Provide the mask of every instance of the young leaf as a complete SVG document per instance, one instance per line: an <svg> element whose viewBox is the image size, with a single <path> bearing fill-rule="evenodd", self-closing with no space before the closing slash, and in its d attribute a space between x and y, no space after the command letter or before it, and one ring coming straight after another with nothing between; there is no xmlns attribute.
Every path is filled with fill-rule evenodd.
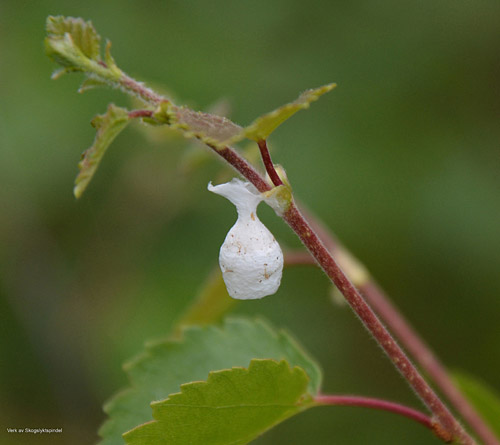
<svg viewBox="0 0 500 445"><path fill-rule="evenodd" d="M248 369L238 368L210 372L207 382L195 382L182 385L180 393L171 395L165 400L152 403L154 421L139 426L123 435L126 443L132 445L160 444L177 445L201 444L206 445L241 445L246 444L270 428L297 413L314 405L311 395L307 393L308 378L304 371L298 367L291 369L286 361L252 360Z"/></svg>
<svg viewBox="0 0 500 445"><path fill-rule="evenodd" d="M74 194L77 199L81 196L95 172L104 154L109 146L116 137L126 126L130 121L127 110L116 106L113 104L109 104L106 114L96 116L92 121L92 125L96 128L97 132L93 145L82 154L82 158L78 165L80 171L75 180Z"/></svg>
<svg viewBox="0 0 500 445"><path fill-rule="evenodd" d="M252 358L286 360L292 366L300 366L309 377L308 390L309 394L317 394L321 383L321 372L317 364L306 355L298 344L286 332L273 330L266 322L243 319L228 320L220 327L211 326L205 327L191 327L184 329L181 341L168 340L146 346L146 352L124 366L131 382L131 387L117 395L105 405L104 409L109 418L98 432L103 439L100 445L114 445L123 444L122 434L136 426L151 420L151 401L164 399L178 391L181 384L205 379L210 371L230 368L234 366L247 367Z"/></svg>
<svg viewBox="0 0 500 445"><path fill-rule="evenodd" d="M47 42L50 50L52 44L56 41L64 40L68 34L71 41L75 48L79 49L84 56L93 60L98 61L100 56L100 37L90 21L86 22L80 18L57 16L49 16L46 24L47 38Z"/></svg>
<svg viewBox="0 0 500 445"><path fill-rule="evenodd" d="M210 145L220 148L240 141L245 138L257 141L265 139L282 123L298 111L309 107L310 103L317 100L320 96L332 90L336 85L330 84L318 88L305 91L294 101L258 118L248 127L243 128L226 118L211 114L194 111L185 107L179 107L169 104L163 104L160 108L156 117L165 120L173 127L184 131L187 137L195 137Z"/></svg>
<svg viewBox="0 0 500 445"><path fill-rule="evenodd" d="M64 67L54 72L52 78L57 78L66 72L80 71L111 86L116 87L123 74L114 62L110 54L110 42L106 47L105 63L100 60L100 43L101 39L90 21L86 22L80 18L57 16L48 16L46 24L46 30L45 47L47 55Z"/></svg>
<svg viewBox="0 0 500 445"><path fill-rule="evenodd" d="M489 425L492 430L500 441L500 397L493 389L477 379L464 373L455 372L453 375L455 382L464 395L468 399L481 415L484 421Z"/></svg>
<svg viewBox="0 0 500 445"><path fill-rule="evenodd" d="M218 148L222 148L227 145L238 135L242 133L242 128L227 118L203 112L196 112L186 107L178 107L170 104L167 113L168 113L170 125L174 128L182 130L187 137L196 137L206 143L214 146Z"/></svg>
<svg viewBox="0 0 500 445"><path fill-rule="evenodd" d="M244 137L257 141L267 139L268 137L275 129L299 110L308 108L312 102L318 100L320 96L330 91L337 86L335 85L337 84L331 83L315 89L309 89L304 92L294 101L284 105L277 109L258 118L250 125L245 128L243 133Z"/></svg>

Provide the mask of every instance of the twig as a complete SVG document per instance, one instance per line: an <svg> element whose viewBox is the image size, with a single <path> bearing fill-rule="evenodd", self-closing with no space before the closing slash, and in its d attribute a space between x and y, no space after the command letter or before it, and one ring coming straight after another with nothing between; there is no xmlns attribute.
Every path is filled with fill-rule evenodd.
<svg viewBox="0 0 500 445"><path fill-rule="evenodd" d="M152 110L138 109L139 110L134 110L129 112L128 115L129 118L141 118L145 117L152 118L154 112Z"/></svg>
<svg viewBox="0 0 500 445"><path fill-rule="evenodd" d="M275 169L268 149L266 140L259 140L258 144L263 162L266 170L273 184L276 186L282 185L283 183L281 179Z"/></svg>
<svg viewBox="0 0 500 445"><path fill-rule="evenodd" d="M469 436L421 375L369 306L364 299L337 264L334 259L296 207L293 202L283 217L283 218L299 237L327 275L342 293L352 308L391 360L435 417L442 429L437 432L444 440L455 439L466 445L475 443L473 439Z"/></svg>
<svg viewBox="0 0 500 445"><path fill-rule="evenodd" d="M355 284L382 320L386 323L416 361L428 374L455 408L486 445L499 445L500 443L496 436L454 384L445 367L408 321L394 305L386 294L363 267L363 279ZM317 233L333 255L335 257L341 258L346 249L330 231L324 227L322 223L301 205L301 210L306 216ZM344 268L349 276L348 268Z"/></svg>
<svg viewBox="0 0 500 445"><path fill-rule="evenodd" d="M487 445L498 445L500 442L471 405L454 384L444 366L438 359L429 347L420 337L410 324L396 308L374 280L370 280L365 284L360 286L360 290L378 314L388 325L413 357L428 374L479 437Z"/></svg>
<svg viewBox="0 0 500 445"><path fill-rule="evenodd" d="M423 425L434 432L434 424L431 418L425 414L412 408L396 403L381 399L356 396L346 395L319 395L314 398L315 402L321 405L340 406L348 406L363 407L388 411L411 419Z"/></svg>

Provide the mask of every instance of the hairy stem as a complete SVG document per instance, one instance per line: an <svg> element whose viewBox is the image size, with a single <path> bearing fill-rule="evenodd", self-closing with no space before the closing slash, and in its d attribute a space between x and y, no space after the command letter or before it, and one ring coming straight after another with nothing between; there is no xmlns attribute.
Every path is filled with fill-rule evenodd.
<svg viewBox="0 0 500 445"><path fill-rule="evenodd" d="M478 436L486 445L499 445L500 442L495 435L455 385L444 366L417 333L411 325L395 307L376 283L372 279L359 288L360 290L377 312L381 318L383 318L410 353L436 384Z"/></svg>
<svg viewBox="0 0 500 445"><path fill-rule="evenodd" d="M143 84L133 79L124 73L123 74L119 81L121 87L142 99L145 102L154 105L158 105L162 102L168 101L166 98L158 94Z"/></svg>
<svg viewBox="0 0 500 445"><path fill-rule="evenodd" d="M363 279L355 283L359 289L379 316L388 326L417 362L428 374L455 408L486 445L499 445L500 442L492 431L454 384L445 367L408 321L394 305L386 294L364 268ZM342 253L346 251L345 247L338 241L334 235L320 223L318 219L302 209L315 230L334 257L342 258ZM297 262L301 259L296 252L291 258ZM347 271L348 276L350 275L348 266L342 268Z"/></svg>
<svg viewBox="0 0 500 445"><path fill-rule="evenodd" d="M433 422L431 418L425 414L412 408L390 401L380 399L346 395L319 395L314 398L315 402L321 405L340 406L348 406L363 407L388 411L408 418L420 423L429 429L434 430Z"/></svg>
<svg viewBox="0 0 500 445"><path fill-rule="evenodd" d="M445 432L451 435L450 439L455 438L465 444L474 444L473 440L465 431L421 375L372 310L358 291L337 264L329 252L293 203L283 217L283 218L299 237L327 275L342 293L347 301L366 327L389 357L396 367L405 378L417 394L433 414Z"/></svg>

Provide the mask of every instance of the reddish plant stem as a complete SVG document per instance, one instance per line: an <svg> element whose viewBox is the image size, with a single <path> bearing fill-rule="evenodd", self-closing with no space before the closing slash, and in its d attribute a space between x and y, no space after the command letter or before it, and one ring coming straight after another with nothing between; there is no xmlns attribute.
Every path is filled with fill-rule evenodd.
<svg viewBox="0 0 500 445"><path fill-rule="evenodd" d="M168 101L164 96L159 95L149 88L124 73L123 74L119 82L119 85L126 90L132 93L140 98L145 102L154 105L158 105L162 102Z"/></svg>
<svg viewBox="0 0 500 445"><path fill-rule="evenodd" d="M452 437L439 436L445 439L458 439L464 444L474 444L473 440L465 431L432 389L423 378L360 294L339 267L329 252L300 213L294 203L292 202L289 208L282 217L299 237L304 244L311 253L328 276L342 293L352 308L389 357L417 394L434 415L441 427L440 431L448 434Z"/></svg>
<svg viewBox="0 0 500 445"><path fill-rule="evenodd" d="M421 366L433 380L447 398L486 445L500 445L499 441L491 430L484 422L467 400L457 388L448 374L447 370L399 311L394 306L375 282L371 280L360 286L360 290L382 319L384 319L391 329Z"/></svg>
<svg viewBox="0 0 500 445"><path fill-rule="evenodd" d="M408 418L420 423L432 431L434 430L433 422L431 418L425 414L412 408L396 403L381 399L347 395L319 395L314 398L315 402L321 405L340 406L348 406L363 407L388 411Z"/></svg>
<svg viewBox="0 0 500 445"><path fill-rule="evenodd" d="M266 182L259 172L256 171L253 166L244 159L230 147L226 147L219 149L214 146L210 146L213 150L223 158L244 177L250 182L262 193L271 190L271 186Z"/></svg>
<svg viewBox="0 0 500 445"><path fill-rule="evenodd" d="M358 285L359 289L382 320L384 320L392 331L418 363L428 374L455 408L486 445L500 445L499 440L469 402L462 394L455 385L444 366L407 320L395 306L387 295L374 280L370 277L366 282ZM335 258L336 253L346 249L319 221L308 212L301 208L317 233Z"/></svg>
<svg viewBox="0 0 500 445"><path fill-rule="evenodd" d="M129 118L140 118L147 117L151 118L153 116L153 112L152 110L138 109L139 110L134 110L129 112L128 115Z"/></svg>
<svg viewBox="0 0 500 445"><path fill-rule="evenodd" d="M258 144L263 162L266 170L272 182L275 186L284 185L275 169L268 149L266 140L258 140Z"/></svg>

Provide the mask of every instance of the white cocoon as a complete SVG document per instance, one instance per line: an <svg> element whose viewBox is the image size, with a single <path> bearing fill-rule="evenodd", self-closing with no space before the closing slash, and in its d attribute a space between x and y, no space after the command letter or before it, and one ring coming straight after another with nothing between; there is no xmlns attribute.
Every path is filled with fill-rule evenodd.
<svg viewBox="0 0 500 445"><path fill-rule="evenodd" d="M219 262L223 276L229 295L236 299L258 299L275 293L279 287L281 279L283 266L283 254L277 241L271 233L258 218L256 212L257 206L264 199L253 185L235 178L230 182L215 186L209 183L208 190L227 198L237 207L238 219L228 233L220 250Z"/></svg>

